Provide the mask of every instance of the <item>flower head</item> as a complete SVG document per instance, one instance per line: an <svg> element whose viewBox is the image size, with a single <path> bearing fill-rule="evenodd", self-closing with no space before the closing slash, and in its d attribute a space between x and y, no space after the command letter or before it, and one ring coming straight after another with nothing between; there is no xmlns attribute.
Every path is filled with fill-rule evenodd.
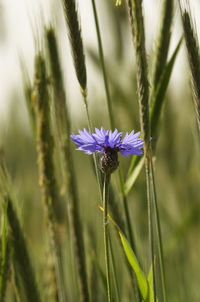
<svg viewBox="0 0 200 302"><path fill-rule="evenodd" d="M134 129L130 134L126 133L123 139L122 137L123 133L118 131L116 128L114 131L109 130L105 130L102 126L100 129L95 128L95 133L91 133L84 128L84 131L79 130L79 135L72 134L71 138L75 143L77 147L77 150L85 151L86 154L91 154L97 151L102 156L101 161L101 167L104 173L111 173L117 168L118 164L118 158L117 153L119 152L123 155L127 157L131 154L139 155L139 156L143 155L142 147L143 149L143 140L139 137L141 132L134 133ZM109 165L111 169L106 169ZM105 171L108 170L108 172Z"/></svg>

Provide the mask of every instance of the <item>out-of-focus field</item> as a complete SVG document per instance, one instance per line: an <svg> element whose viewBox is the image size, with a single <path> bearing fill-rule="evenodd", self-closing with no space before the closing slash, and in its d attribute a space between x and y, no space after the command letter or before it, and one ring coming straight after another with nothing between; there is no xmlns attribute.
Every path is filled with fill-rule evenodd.
<svg viewBox="0 0 200 302"><path fill-rule="evenodd" d="M155 180L162 232L168 296L170 302L185 301L200 301L199 285L200 275L200 241L199 237L200 225L200 196L199 192L200 176L200 158L198 133L194 106L189 78L189 70L186 63L185 46L183 41L177 61L184 66L181 81L174 76L167 92L159 127L156 154L154 158ZM47 242L47 234L38 181L37 159L34 135L31 130L27 111L22 108L22 101L18 96L23 94L14 91L7 119L0 123L0 143L4 153L6 162L12 181L12 190L17 201L16 206L28 243L29 250L36 270L39 286L43 291L48 291L48 273L46 268L51 260L49 248ZM113 1L107 0L98 5L99 9L106 10L106 15L110 23L109 28L104 26L103 14L99 11L102 37L107 37L104 44L105 60L111 94L114 116L118 130L123 131L140 130L139 113L134 53L131 42L130 30L126 13L125 5L115 8ZM92 260L94 253L98 260L100 266L104 269L103 231L102 222L102 214L98 207L100 200L99 191L90 156L77 151L74 147L73 153L80 204L79 204L86 250L87 269L89 275L94 264ZM145 172L144 167L128 197L128 204L140 262L147 274L149 269L148 242L148 229ZM93 125L98 128L102 127L109 128L108 116L105 99L101 68L98 57L98 49L94 46L84 45L89 76L88 101ZM62 194L63 183L57 147L54 157L60 195L59 218L59 235L61 239L64 263L66 289L70 301L78 301L77 281L75 277L73 259L73 250L70 238L67 200ZM111 227L111 234L113 241L117 274L122 301L131 301L131 286L122 252L115 232ZM80 92L66 94L71 113L72 129L76 134L79 128L87 127L87 120ZM118 175L116 171L112 177L112 183L118 195L118 208L124 218ZM105 301L103 286L97 269L95 277L97 294L96 301ZM120 154L119 158L124 177L126 177L131 159L123 158ZM148 49L149 73L151 73L152 57L154 41ZM7 302L14 301L12 284L7 287ZM69 72L65 69L66 79L66 88L71 85L70 80L73 70L70 66ZM70 51L63 54L62 41L58 41L62 55L62 60L70 58Z"/></svg>

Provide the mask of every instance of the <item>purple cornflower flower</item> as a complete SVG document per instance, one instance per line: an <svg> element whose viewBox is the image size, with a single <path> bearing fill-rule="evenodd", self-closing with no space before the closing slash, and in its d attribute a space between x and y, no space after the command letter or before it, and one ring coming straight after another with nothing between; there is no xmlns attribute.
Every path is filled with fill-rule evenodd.
<svg viewBox="0 0 200 302"><path fill-rule="evenodd" d="M131 154L139 155L139 156L143 155L143 151L140 149L144 146L143 139L139 138L141 132L134 133L134 129L129 135L127 131L123 139L122 136L123 132L118 132L117 128L113 132L110 130L105 130L102 126L100 130L95 127L95 133L91 133L84 128L83 132L80 129L78 135L72 134L71 138L75 143L77 147L77 150L85 151L86 154L91 154L95 152L100 153L101 158L100 160L101 168L104 173L112 173L118 166L118 152L127 157Z"/></svg>

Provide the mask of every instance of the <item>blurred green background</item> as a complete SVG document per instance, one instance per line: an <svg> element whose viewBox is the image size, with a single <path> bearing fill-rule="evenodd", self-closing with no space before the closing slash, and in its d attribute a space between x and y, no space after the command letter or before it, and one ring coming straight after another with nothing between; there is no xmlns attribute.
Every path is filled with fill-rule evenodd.
<svg viewBox="0 0 200 302"><path fill-rule="evenodd" d="M183 66L180 72L175 71L168 90L158 133L159 137L157 144L155 162L155 179L162 229L169 301L200 301L199 281L200 277L200 242L199 238L200 224L200 199L199 190L200 176L199 169L200 159L199 144L195 114L184 47L184 42L178 57L177 66ZM0 122L0 143L4 151L7 165L12 178L12 182L17 202L17 207L26 236L33 260L37 268L40 288L48 287L48 277L45 266L48 261L49 250L46 241L46 232L38 182L37 159L34 137L31 130L21 84L17 87L10 87L10 95L9 100L2 100L10 104L5 117ZM103 39L106 65L110 86L114 115L117 127L121 131L140 130L136 85L135 60L125 6L116 8L113 1L105 0L98 4L101 29ZM92 266L91 256L94 250L101 266L104 268L102 224L102 214L98 207L100 200L98 187L89 156L74 150L74 157L80 202L80 210L87 253L88 270L90 275ZM132 225L138 248L140 261L145 271L149 271L147 210L145 174L143 169L128 197L128 201ZM89 108L94 126L108 128L109 124L97 47L95 43L85 43L86 61L88 68L88 90ZM68 226L67 203L61 193L60 200L60 234L63 246L63 257L65 265L67 290L71 301L76 301L76 281L72 261L73 257ZM65 68L67 97L71 113L72 128L75 133L87 125L82 98L77 84L72 83L75 79L71 65L69 69ZM114 232L112 232L115 249L115 255L121 294L124 298L123 301L131 301L131 285L127 287L128 281L127 268L120 260L123 256ZM147 37L148 49L149 73L151 73L152 54L154 49L156 32L151 32L152 42ZM118 194L118 205L122 216L124 216L121 200L118 176L116 172L112 177L112 182ZM60 39L59 44L63 61L71 61L70 51L64 51L62 45L67 42ZM131 158L127 159L120 156L119 160L125 177L126 177ZM101 281L97 273L97 301L104 301ZM55 163L57 170L59 188L62 192L62 178L59 167L60 163L55 151ZM173 36L174 41L178 41L178 35L181 31L176 20L173 28L177 27ZM0 29L1 35L5 34L6 19L4 17ZM58 36L67 39L66 31ZM177 10L175 10L175 18L179 18ZM10 290L10 301L12 301L12 290ZM2 5L1 11L2 17L4 13ZM32 66L34 62L27 62ZM72 88L77 91L71 93ZM88 17L83 14L81 18Z"/></svg>

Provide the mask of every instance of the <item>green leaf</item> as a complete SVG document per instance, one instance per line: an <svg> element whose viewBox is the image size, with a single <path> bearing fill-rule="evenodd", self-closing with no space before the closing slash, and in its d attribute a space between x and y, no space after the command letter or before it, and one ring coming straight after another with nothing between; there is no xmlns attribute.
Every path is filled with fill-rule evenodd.
<svg viewBox="0 0 200 302"><path fill-rule="evenodd" d="M125 253L127 258L132 268L135 273L139 289L143 299L145 300L143 301L148 301L148 296L149 288L147 280L144 273L140 267L140 266L134 253L129 243L126 238L120 230L119 233L120 237Z"/></svg>
<svg viewBox="0 0 200 302"><path fill-rule="evenodd" d="M167 89L170 79L176 58L180 48L182 42L182 38L181 38L171 58L167 64L161 76L155 92L153 95L152 100L152 107L150 112L151 128L151 134L153 138L154 138L159 121L164 100ZM127 179L125 183L125 191L126 195L127 195L133 186L142 169L144 163L144 159L140 158L136 162L135 158L133 158Z"/></svg>
<svg viewBox="0 0 200 302"><path fill-rule="evenodd" d="M160 80L153 95L152 102L152 106L150 114L151 124L151 131L152 137L155 133L156 129L158 125L159 120L164 99L166 92L171 76L175 61L180 48L182 42L182 38L181 38L170 60L167 64L160 78Z"/></svg>
<svg viewBox="0 0 200 302"><path fill-rule="evenodd" d="M144 163L144 158L141 158L141 159L135 167L134 169L126 181L124 187L125 185L125 194L127 195L133 186L135 182L137 179L137 178L141 171Z"/></svg>
<svg viewBox="0 0 200 302"><path fill-rule="evenodd" d="M151 279L149 276L147 281L145 274L139 264L134 252L131 247L127 239L117 224L110 215L108 213L108 217L111 222L116 228L119 234L122 244L125 254L135 274L138 286L139 289L143 300L143 302L154 302L153 295L153 289ZM100 206L99 205L100 210L103 211L105 210ZM150 279L151 285L149 282ZM156 301L158 302L157 298Z"/></svg>

